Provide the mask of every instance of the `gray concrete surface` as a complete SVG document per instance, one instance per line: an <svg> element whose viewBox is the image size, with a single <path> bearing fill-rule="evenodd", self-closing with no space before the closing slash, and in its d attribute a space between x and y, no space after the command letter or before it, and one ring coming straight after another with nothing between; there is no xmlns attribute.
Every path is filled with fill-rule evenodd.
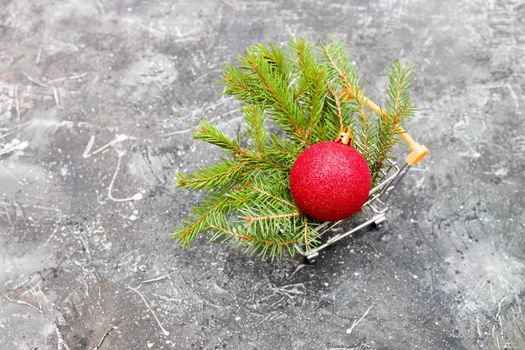
<svg viewBox="0 0 525 350"><path fill-rule="evenodd" d="M525 237L524 196L525 146L524 107L525 5L519 1L366 1L148 1L128 0L68 1L0 0L0 260L0 349L517 349L525 349ZM200 238L188 252L177 249L169 234L200 196L172 188L175 173L217 160L218 151L191 140L192 127L205 117L232 133L240 128L240 115L234 102L220 98L221 69L248 45L261 41L285 41L291 33L315 38L338 37L349 43L372 97L380 101L386 81L383 68L399 56L418 66L414 92L420 112L408 127L414 136L432 148L431 158L411 171L390 202L392 208L385 228L356 236L331 249L313 266L302 266L293 258L272 265Z"/></svg>

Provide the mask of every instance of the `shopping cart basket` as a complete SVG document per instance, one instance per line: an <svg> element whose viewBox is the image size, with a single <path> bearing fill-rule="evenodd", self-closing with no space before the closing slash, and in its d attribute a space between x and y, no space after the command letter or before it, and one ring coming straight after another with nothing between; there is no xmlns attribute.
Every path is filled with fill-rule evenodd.
<svg viewBox="0 0 525 350"><path fill-rule="evenodd" d="M322 243L318 246L308 249L304 246L297 244L295 247L298 253L304 257L307 263L313 263L319 257L319 253L331 245L358 231L370 226L380 227L382 223L386 220L386 215L389 209L386 202L393 189L397 186L403 177L412 165L416 164L423 160L429 152L427 147L414 141L406 131L400 128L400 136L406 143L410 149L410 154L406 157L404 165L400 166L397 162L387 158L387 166L381 171L383 181L371 189L367 202L363 205L362 210L350 219L342 220L335 222L325 222L317 227ZM350 222L354 226L344 233L339 233L344 222ZM369 101L369 107L380 114L380 109L373 102ZM356 141L352 145L358 149L363 148Z"/></svg>

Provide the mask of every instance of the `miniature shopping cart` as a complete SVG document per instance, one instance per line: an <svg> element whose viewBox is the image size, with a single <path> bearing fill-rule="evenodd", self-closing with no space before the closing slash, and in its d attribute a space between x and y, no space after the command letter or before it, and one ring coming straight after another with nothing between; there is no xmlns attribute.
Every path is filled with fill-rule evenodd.
<svg viewBox="0 0 525 350"><path fill-rule="evenodd" d="M427 147L414 141L405 131L401 129L400 136L407 144L410 149L411 153L406 157L404 165L400 166L397 162L387 158L387 166L381 171L382 175L383 181L370 190L368 199L363 206L361 211L349 221L355 226L345 232L339 234L338 231L342 231L342 224L350 220L342 220L335 222L325 222L316 228L323 242L323 243L315 248L307 249L303 246L299 245L295 246L298 253L304 257L307 263L313 263L318 257L320 252L336 242L358 231L370 226L380 227L386 219L386 214L389 209L386 202L393 189L397 186L410 167L411 166L418 163L424 159L429 152ZM354 146L359 150L363 147L354 141Z"/></svg>

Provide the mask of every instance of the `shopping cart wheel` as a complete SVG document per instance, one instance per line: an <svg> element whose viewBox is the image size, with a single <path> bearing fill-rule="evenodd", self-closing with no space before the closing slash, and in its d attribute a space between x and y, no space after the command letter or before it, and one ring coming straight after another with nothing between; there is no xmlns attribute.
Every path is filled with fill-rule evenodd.
<svg viewBox="0 0 525 350"><path fill-rule="evenodd" d="M309 255L304 256L304 263L307 264L314 264L319 256L319 253L316 252Z"/></svg>
<svg viewBox="0 0 525 350"><path fill-rule="evenodd" d="M372 227L375 229L378 229L382 227L386 219L386 217L384 216L382 216L378 218L372 223Z"/></svg>

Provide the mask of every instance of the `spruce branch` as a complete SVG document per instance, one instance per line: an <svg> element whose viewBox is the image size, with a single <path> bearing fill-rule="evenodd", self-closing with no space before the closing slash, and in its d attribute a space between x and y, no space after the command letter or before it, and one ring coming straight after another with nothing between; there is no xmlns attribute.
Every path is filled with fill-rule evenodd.
<svg viewBox="0 0 525 350"><path fill-rule="evenodd" d="M347 99L354 99L361 105L363 101L363 95L361 91L360 83L354 66L344 44L339 41L335 41L327 45L323 46L324 54L333 76L334 80L339 82L344 88Z"/></svg>
<svg viewBox="0 0 525 350"><path fill-rule="evenodd" d="M305 217L304 222L303 238L304 242L303 241L304 246L306 249L310 249L311 244L308 237L309 226L307 217Z"/></svg>
<svg viewBox="0 0 525 350"><path fill-rule="evenodd" d="M376 186L383 178L381 171L392 147L394 144L395 131L398 124L398 117L394 114L388 113L384 113L382 118L379 118L379 122L376 128L376 145L373 150L372 156L373 162L371 171L372 181L372 186Z"/></svg>
<svg viewBox="0 0 525 350"><path fill-rule="evenodd" d="M194 213L199 216L195 218L190 218L185 220L182 227L177 227L172 230L176 231L172 235L178 242L181 247L189 247L192 241L203 231L209 227L209 220L214 216L223 214L229 212L238 204L226 195L221 197L216 194L211 196L206 200L202 201L199 206L193 208Z"/></svg>
<svg viewBox="0 0 525 350"><path fill-rule="evenodd" d="M389 84L387 90L387 108L384 110L380 110L380 117L376 130L377 135L376 146L372 156L373 158L372 182L375 186L383 177L381 170L384 166L384 163L388 157L391 149L395 142L394 136L399 132L399 129L407 118L413 116L414 112L414 108L409 95L410 84L412 80L412 76L413 68L407 65L402 66L399 61L395 61L393 65L388 69Z"/></svg>
<svg viewBox="0 0 525 350"><path fill-rule="evenodd" d="M336 93L334 91L332 86L330 85L329 84L328 89L330 93L333 97L334 99L337 112L337 115L339 122L340 131L342 131L344 128L343 116L341 106L340 99L339 101L340 92Z"/></svg>
<svg viewBox="0 0 525 350"><path fill-rule="evenodd" d="M226 89L223 94L232 96L248 104L254 104L263 103L264 101L263 97L257 86L255 81L245 69L239 68L229 65L228 65L223 78L223 82L219 84L226 86Z"/></svg>
<svg viewBox="0 0 525 350"><path fill-rule="evenodd" d="M251 170L254 170L247 167L248 162L243 162L239 163L232 161L223 160L223 161L213 166L208 167L204 167L191 175L187 175L183 173L179 173L177 183L180 187L192 190L209 189L223 188L228 186L240 177L244 175Z"/></svg>
<svg viewBox="0 0 525 350"><path fill-rule="evenodd" d="M293 52L295 57L294 58L297 66L295 72L297 76L297 85L295 93L295 100L299 101L308 90L313 82L311 78L311 67L313 62L312 51L311 46L302 38L298 39L294 38L288 43Z"/></svg>
<svg viewBox="0 0 525 350"><path fill-rule="evenodd" d="M271 199L278 201L290 207L290 208L294 208L297 209L296 205L291 202L291 201L281 198L280 198L275 195L268 192L263 189L259 188L256 186L255 185L252 189L257 192L270 198Z"/></svg>
<svg viewBox="0 0 525 350"><path fill-rule="evenodd" d="M239 211L242 216L242 220L246 225L247 231L251 234L266 239L274 236L274 232L282 232L286 235L293 231L294 226L297 224L296 220L302 215L297 209L293 210L287 206L283 206L282 203L275 201L268 200L262 205L256 205L252 202L248 205L244 205L239 208Z"/></svg>
<svg viewBox="0 0 525 350"><path fill-rule="evenodd" d="M241 154L244 152L242 148L238 139L233 139L229 138L225 135L223 131L211 124L205 120L202 120L199 130L193 136L194 139L210 143L219 147L234 154Z"/></svg>
<svg viewBox="0 0 525 350"><path fill-rule="evenodd" d="M177 231L171 235L178 240L180 246L185 247L189 247L192 241L197 237L199 233L205 230L208 226L206 221L208 217L202 216L198 218L190 218L185 220L182 227L176 227L172 230Z"/></svg>
<svg viewBox="0 0 525 350"><path fill-rule="evenodd" d="M373 141L373 135L370 131L370 119L365 110L369 102L360 83L355 67L344 45L340 41L335 41L327 45L323 46L324 54L327 63L331 70L332 80L335 85L340 87L338 94L339 104L348 116L345 121L345 125L352 125L353 134L355 138L361 146L361 152L370 167L371 161L368 148L368 144ZM335 101L337 107L338 101Z"/></svg>
<svg viewBox="0 0 525 350"><path fill-rule="evenodd" d="M250 225L257 221L270 220L280 219L284 218L297 217L301 216L301 213L297 211L297 212L278 214L274 214L263 216L248 216L245 218L247 223Z"/></svg>
<svg viewBox="0 0 525 350"><path fill-rule="evenodd" d="M262 55L267 62L273 67L276 74L280 75L281 79L289 82L290 74L291 74L287 59L281 47L276 47L271 41L268 46L261 44L256 44L254 47L254 52L256 52L258 56Z"/></svg>
<svg viewBox="0 0 525 350"><path fill-rule="evenodd" d="M389 84L387 91L387 104L389 113L395 114L399 120L397 121L402 124L408 118L413 116L415 112L415 108L410 98L410 86L413 79L413 67L406 65L402 65L397 59L388 69Z"/></svg>
<svg viewBox="0 0 525 350"><path fill-rule="evenodd" d="M336 40L318 48L302 38L292 38L285 48L273 44L252 46L237 58L237 65L227 65L223 78L224 94L243 102L244 131L231 138L217 127L203 120L193 139L212 144L222 149L225 155L217 164L199 169L192 174L178 173L177 186L191 190L206 190L206 198L193 208L194 217L184 220L181 226L176 228L173 235L181 246L188 247L199 234L207 233L211 240L220 240L230 245L243 247L249 252L274 258L287 252L293 256L296 244L308 249L320 245L320 237L317 228L321 223L301 213L291 195L289 185L290 170L300 153L310 145L325 140L333 140L342 129L351 128L357 149L363 155L370 169L374 185L379 183L392 147L404 121L415 113L409 92L413 69L396 61L388 70L389 81L384 109L366 97L355 67L344 44Z"/></svg>
<svg viewBox="0 0 525 350"><path fill-rule="evenodd" d="M295 91L295 100L305 112L302 126L304 130L305 126L306 121L306 129L304 132L307 144L311 144L312 135L315 143L315 133L312 132L316 125L320 122L327 93L328 80L327 79L327 69L323 63L317 61L314 57L314 53L312 47L307 43L305 39L294 39L288 43L294 54L294 61L298 67L295 69L297 84Z"/></svg>
<svg viewBox="0 0 525 350"><path fill-rule="evenodd" d="M362 132L359 140L361 144L362 148L362 153L368 161L369 148L369 144L371 137L369 123L369 117L364 107L360 105L359 110L358 118L360 126Z"/></svg>
<svg viewBox="0 0 525 350"><path fill-rule="evenodd" d="M264 123L264 119L263 112L261 108L254 105L245 108L244 111L245 114L244 117L247 123L247 136L252 140L255 145L257 149L258 154L261 158L264 154L267 146L268 137L267 130Z"/></svg>
<svg viewBox="0 0 525 350"><path fill-rule="evenodd" d="M252 56L247 57L247 62L250 66L251 70L255 73L262 83L264 88L267 93L269 99L273 105L269 104L269 111L272 115L274 120L280 125L282 129L290 134L294 138L305 143L305 139L302 131L298 124L299 117L297 107L291 94L288 88L289 82L277 79L274 79L273 73L267 61L262 57Z"/></svg>
<svg viewBox="0 0 525 350"><path fill-rule="evenodd" d="M217 221L219 222L210 223L209 228L213 233L212 241L221 239L223 242L237 246L243 246L253 254L257 253L262 256L270 256L273 261L276 255L282 256L286 249L290 254L294 255L294 246L297 241L292 238L287 238L279 235L277 238L269 239L252 234L248 234L238 227L230 224L224 221Z"/></svg>
<svg viewBox="0 0 525 350"><path fill-rule="evenodd" d="M308 108L309 115L309 119L306 131L305 132L306 141L308 144L312 134L312 128L316 126L320 121L326 94L327 83L325 79L325 71L321 67L316 73L315 82L311 85L312 89L311 94L308 94L308 99L304 102L306 102L305 106L311 106L311 108Z"/></svg>
<svg viewBox="0 0 525 350"><path fill-rule="evenodd" d="M280 138L275 135L270 136L269 148L266 153L266 157L279 164L283 166L281 169L288 173L297 157L304 148L304 145L299 146L289 141Z"/></svg>

